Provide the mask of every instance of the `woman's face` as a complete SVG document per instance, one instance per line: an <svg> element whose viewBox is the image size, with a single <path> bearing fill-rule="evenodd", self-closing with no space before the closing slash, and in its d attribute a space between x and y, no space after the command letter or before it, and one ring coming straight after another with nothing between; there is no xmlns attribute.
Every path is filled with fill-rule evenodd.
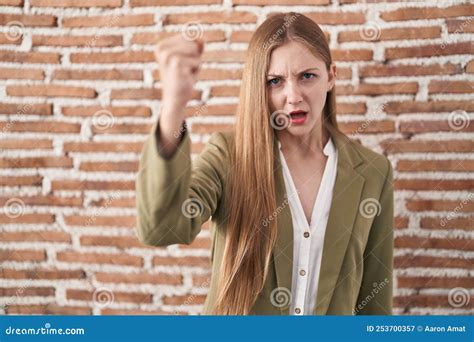
<svg viewBox="0 0 474 342"><path fill-rule="evenodd" d="M333 63L328 73L325 63L320 59L314 56L303 44L296 41L291 41L286 44L276 48L271 55L269 71L267 75L267 86L269 103L273 121L283 113L289 114L293 111L300 110L308 112L304 115L290 115L289 125L287 116L283 127L277 127L281 132L286 131L291 134L301 136L308 134L319 124L326 99L327 93L334 86L336 70ZM274 121L271 126L275 127Z"/></svg>

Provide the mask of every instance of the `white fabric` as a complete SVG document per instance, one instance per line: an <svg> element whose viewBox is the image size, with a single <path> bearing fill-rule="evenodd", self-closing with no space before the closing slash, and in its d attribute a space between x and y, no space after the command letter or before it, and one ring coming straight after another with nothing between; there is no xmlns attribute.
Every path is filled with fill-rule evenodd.
<svg viewBox="0 0 474 342"><path fill-rule="evenodd" d="M310 224L308 223L289 169L281 149L281 143L278 141L280 156L288 201L291 210L294 234L294 240L293 265L290 315L313 315L315 309L321 263L324 238L331 204L333 195L333 190L336 177L338 156L336 148L331 137L330 137L322 152L328 157L317 196L312 212ZM309 232L309 237L304 237L304 232ZM306 275L300 275L301 270L305 271ZM299 314L294 310L300 309Z"/></svg>

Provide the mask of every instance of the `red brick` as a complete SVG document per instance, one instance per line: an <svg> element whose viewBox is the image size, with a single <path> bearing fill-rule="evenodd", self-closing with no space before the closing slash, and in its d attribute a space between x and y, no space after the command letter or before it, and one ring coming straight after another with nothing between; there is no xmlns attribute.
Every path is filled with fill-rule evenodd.
<svg viewBox="0 0 474 342"><path fill-rule="evenodd" d="M465 172L474 171L474 160L454 159L452 160L402 160L398 161L397 166L397 171L408 172L435 171L460 172Z"/></svg>
<svg viewBox="0 0 474 342"><path fill-rule="evenodd" d="M73 166L72 159L68 157L32 157L28 158L6 158L0 159L0 168L70 168Z"/></svg>
<svg viewBox="0 0 474 342"><path fill-rule="evenodd" d="M398 277L398 286L401 288L409 287L407 288L424 288L422 289L431 288L452 288L456 287L473 288L474 286L474 278L464 277L455 278L453 277L448 278L434 277L403 277Z"/></svg>
<svg viewBox="0 0 474 342"><path fill-rule="evenodd" d="M0 149L26 149L30 150L41 149L52 149L52 140L46 139L28 139L24 140L10 139L0 140Z"/></svg>
<svg viewBox="0 0 474 342"><path fill-rule="evenodd" d="M185 108L186 117L213 116L230 115L235 115L237 107L236 105L229 105L226 104L222 105L217 105L195 106Z"/></svg>
<svg viewBox="0 0 474 342"><path fill-rule="evenodd" d="M124 265L129 266L135 266L139 267L143 266L143 258L138 256L133 256L128 254L120 253L122 254L102 253L84 253L69 251L63 252L57 252L57 260L62 262L75 263L98 264Z"/></svg>
<svg viewBox="0 0 474 342"><path fill-rule="evenodd" d="M445 141L433 140L414 140L392 139L388 139L381 142L381 145L386 153L396 153L419 152L439 152L443 153L447 152L466 153L471 153L474 148L474 142L467 140L449 140Z"/></svg>
<svg viewBox="0 0 474 342"><path fill-rule="evenodd" d="M97 93L93 88L80 87L57 85L36 85L34 86L31 85L27 86L7 86L6 91L7 95L12 96L35 96L58 97L72 97L93 98L97 97Z"/></svg>
<svg viewBox="0 0 474 342"><path fill-rule="evenodd" d="M147 117L151 116L151 108L144 106L95 106L82 106L78 107L62 107L62 114L66 116L92 116L97 113L99 116L102 111L108 112L114 116L132 116Z"/></svg>
<svg viewBox="0 0 474 342"><path fill-rule="evenodd" d="M124 43L121 36L72 36L61 36L35 35L32 40L33 46L59 46L68 47L73 46L101 47L120 46Z"/></svg>
<svg viewBox="0 0 474 342"><path fill-rule="evenodd" d="M137 14L125 15L121 14L121 15L93 16L83 16L67 17L63 19L63 27L116 27L139 26L145 26L154 25L154 21L153 14Z"/></svg>
<svg viewBox="0 0 474 342"><path fill-rule="evenodd" d="M0 25L6 26L8 23L17 21L22 23L26 27L52 27L57 26L57 18L52 15L24 15L18 14L0 13Z"/></svg>
<svg viewBox="0 0 474 342"><path fill-rule="evenodd" d="M373 58L373 52L372 50L364 49L357 49L352 50L346 49L336 49L332 51L333 62L334 61L371 61Z"/></svg>
<svg viewBox="0 0 474 342"><path fill-rule="evenodd" d="M56 304L33 305L30 304L26 305L15 305L7 306L6 311L7 314L26 315L92 315L92 309L83 307L64 306L60 306Z"/></svg>
<svg viewBox="0 0 474 342"><path fill-rule="evenodd" d="M87 216L77 215L73 215L71 216L65 216L64 220L67 225L80 226L110 226L133 227L136 223L136 216L116 216L118 215L111 216L107 216L91 215Z"/></svg>
<svg viewBox="0 0 474 342"><path fill-rule="evenodd" d="M23 122L13 121L12 124L8 122L0 122L0 127L4 132L8 131L17 132L36 132L59 133L79 133L80 131L81 125L76 123L56 122L42 122L31 121L29 122Z"/></svg>
<svg viewBox="0 0 474 342"><path fill-rule="evenodd" d="M470 132L474 131L474 125L465 124L457 126L455 126L447 120L443 121L439 120L437 121L420 121L400 122L399 127L400 132L405 133L413 133L436 132L447 132L451 131L456 132Z"/></svg>
<svg viewBox="0 0 474 342"><path fill-rule="evenodd" d="M0 103L0 110L1 114L14 114L21 115L25 114L42 115L52 115L52 104L24 104L4 103Z"/></svg>
<svg viewBox="0 0 474 342"><path fill-rule="evenodd" d="M461 42L457 43L439 44L423 45L419 45L412 47L405 47L387 48L385 51L385 56L386 60L391 60L405 58L425 57L466 54L471 56L474 52L474 46L469 42Z"/></svg>
<svg viewBox="0 0 474 342"><path fill-rule="evenodd" d="M395 132L395 125L393 121L384 120L386 121L360 121L342 122L338 124L340 130L346 134L363 134L380 133Z"/></svg>
<svg viewBox="0 0 474 342"><path fill-rule="evenodd" d="M212 265L210 263L210 258L206 257L195 257L191 256L181 257L167 257L155 256L152 260L153 266L190 266L208 268Z"/></svg>
<svg viewBox="0 0 474 342"><path fill-rule="evenodd" d="M431 307L429 308L444 307L453 308L448 299L448 295L412 295L408 296L398 296L394 297L394 307L403 307L407 308L404 311L411 307Z"/></svg>
<svg viewBox="0 0 474 342"><path fill-rule="evenodd" d="M61 8L75 7L121 7L124 0L83 0L79 1L71 0L30 0L30 5L36 7L63 7Z"/></svg>
<svg viewBox="0 0 474 342"><path fill-rule="evenodd" d="M113 291L113 302L126 302L142 304L143 303L152 303L152 294L146 293L135 292L131 292ZM94 291L81 290L73 289L68 289L66 292L66 298L69 300L80 300L93 301L94 297ZM100 297L100 291L96 293Z"/></svg>
<svg viewBox="0 0 474 342"><path fill-rule="evenodd" d="M30 63L53 64L60 64L60 56L58 53L40 52L24 52L10 51L4 50L0 52L0 62L21 63Z"/></svg>
<svg viewBox="0 0 474 342"><path fill-rule="evenodd" d="M42 70L30 69L26 68L22 69L16 68L0 68L0 79L23 79L40 80L44 80L44 71Z"/></svg>
<svg viewBox="0 0 474 342"><path fill-rule="evenodd" d="M64 69L60 70L54 70L52 77L52 79L67 80L73 79L84 80L143 80L143 72L140 70L122 70L118 69L104 70L79 70L71 69L69 70Z"/></svg>
<svg viewBox="0 0 474 342"><path fill-rule="evenodd" d="M25 205L42 206L82 206L83 199L79 197L61 197L53 195L47 195L45 196L38 195L34 196L23 196L15 197L22 201ZM9 197L0 197L0 205L4 205L9 199Z"/></svg>
<svg viewBox="0 0 474 342"><path fill-rule="evenodd" d="M40 176L4 176L0 177L0 185L7 186L41 186L42 184L42 177Z"/></svg>
<svg viewBox="0 0 474 342"><path fill-rule="evenodd" d="M200 5L221 4L221 0L130 0L130 7L151 6L170 6L187 5L185 6Z"/></svg>
<svg viewBox="0 0 474 342"><path fill-rule="evenodd" d="M14 249L10 250L0 250L0 262L9 261L31 261L35 262L46 261L47 257L45 250L23 250ZM5 289L0 288L0 293Z"/></svg>
<svg viewBox="0 0 474 342"><path fill-rule="evenodd" d="M22 214L17 217L10 215L10 217L5 214L0 214L0 223L11 224L50 224L55 222L55 216L51 214ZM21 233L15 233L1 233L0 234L4 234L5 238L8 238L21 240L20 237L37 238L41 239L41 236L45 237L50 236L49 233L58 234L53 232L49 232Z"/></svg>
<svg viewBox="0 0 474 342"><path fill-rule="evenodd" d="M446 249L463 250L467 251L471 250L474 246L474 240L459 239L449 238L451 239L435 238L428 238L405 236L400 236L395 238L395 248L412 248L419 249L423 248L442 249Z"/></svg>
<svg viewBox="0 0 474 342"><path fill-rule="evenodd" d="M0 277L4 279L19 279L42 280L48 280L71 279L85 279L86 275L84 271L80 270L70 270L48 269L42 269L17 270L2 268L0 271Z"/></svg>
<svg viewBox="0 0 474 342"><path fill-rule="evenodd" d="M474 10L472 6L468 5L457 5L444 8L438 7L410 7L400 8L392 11L384 12L380 13L380 17L385 21L394 21L415 20L419 19L426 20L431 19L452 17L474 15Z"/></svg>
<svg viewBox="0 0 474 342"><path fill-rule="evenodd" d="M458 207L457 211L461 212L465 212L474 211L474 203L470 202L463 204L461 200L457 201L439 200L417 200L407 199L406 206L408 210L415 211L451 211Z"/></svg>
<svg viewBox="0 0 474 342"><path fill-rule="evenodd" d="M425 229L458 229L470 231L474 231L474 226L472 222L472 217L448 217L440 217L436 218L428 217L423 217L420 221L420 228Z"/></svg>
<svg viewBox="0 0 474 342"><path fill-rule="evenodd" d="M447 27L448 29L448 33L454 34L467 33L474 33L474 21L471 16L470 18L466 19L450 19L446 20Z"/></svg>
<svg viewBox="0 0 474 342"><path fill-rule="evenodd" d="M157 247L150 246L146 246L139 242L135 236L99 236L88 235L84 236L81 236L80 241L81 246L111 246L119 248L143 248L156 250Z"/></svg>
<svg viewBox="0 0 474 342"><path fill-rule="evenodd" d="M25 241L48 242L62 242L71 243L71 236L67 233L62 232L46 231L30 231L26 232L20 231L22 232L0 232L1 239L3 242L10 241L19 241L23 242Z"/></svg>
<svg viewBox="0 0 474 342"><path fill-rule="evenodd" d="M341 95L362 95L375 96L380 95L403 94L416 94L418 90L418 82L401 82L399 83L376 84L368 83L362 83L355 87L349 85L339 86L336 87L336 94Z"/></svg>
<svg viewBox="0 0 474 342"><path fill-rule="evenodd" d="M69 143L64 143L63 148L65 152L120 152L134 152L139 153L143 147L143 143L132 143L124 141L125 142L99 142Z"/></svg>
<svg viewBox="0 0 474 342"><path fill-rule="evenodd" d="M176 32L167 32L161 31L163 32L139 32L134 34L131 40L131 44L139 44L143 45L156 44L161 40L177 34ZM203 31L202 34L201 40L206 43L224 42L226 40L225 36L225 32L221 30L211 30L207 31Z"/></svg>
<svg viewBox="0 0 474 342"><path fill-rule="evenodd" d="M150 124L115 124L107 128L103 127L98 127L92 126L92 132L95 134L147 134L150 132L152 125Z"/></svg>
<svg viewBox="0 0 474 342"><path fill-rule="evenodd" d="M336 107L337 105L337 114L365 114L367 110L366 104L362 102L350 102L346 103L338 101Z"/></svg>
<svg viewBox="0 0 474 342"><path fill-rule="evenodd" d="M112 201L108 199L104 199L94 200L90 202L90 206L102 207L106 206L113 207L128 207L130 208L135 207L136 203L135 197L131 197L129 198L120 198L112 200Z"/></svg>
<svg viewBox="0 0 474 342"><path fill-rule="evenodd" d="M111 52L89 53L71 53L70 59L71 63L147 63L154 62L155 60L153 52L147 51L140 51L139 53L136 51L127 51L123 52Z"/></svg>
<svg viewBox="0 0 474 342"><path fill-rule="evenodd" d="M325 12L311 12L305 13L305 15L320 25L328 25L351 24L363 24L366 20L364 12L357 12L337 11L329 12L323 11Z"/></svg>
<svg viewBox="0 0 474 342"><path fill-rule="evenodd" d="M429 27L413 27L395 28L375 30L373 36L368 34L365 37L361 30L345 31L340 32L338 38L338 42L363 41L373 41L373 42L393 40L422 39L437 38L441 36L441 28L438 26L431 26Z"/></svg>
<svg viewBox="0 0 474 342"><path fill-rule="evenodd" d="M190 294L191 295L175 296L167 296L163 297L163 304L168 305L203 305L206 299L206 295L202 295Z"/></svg>
<svg viewBox="0 0 474 342"><path fill-rule="evenodd" d="M0 288L0 296L7 297L29 297L33 296L38 297L53 297L55 294L55 289L52 287L18 287L16 288Z"/></svg>
<svg viewBox="0 0 474 342"><path fill-rule="evenodd" d="M81 162L79 169L83 171L100 172L138 172L138 160L133 162Z"/></svg>
<svg viewBox="0 0 474 342"><path fill-rule="evenodd" d="M423 112L427 113L436 112L450 112L461 109L468 111L474 111L474 102L470 101L466 101L456 100L452 101L448 100L435 100L426 102L410 101L405 102L391 101L385 104L384 111L389 114L414 113Z"/></svg>
<svg viewBox="0 0 474 342"><path fill-rule="evenodd" d="M395 189L400 190L410 190L433 191L439 191L462 190L470 190L474 189L474 180L463 180L429 179L397 179L394 183Z"/></svg>
<svg viewBox="0 0 474 342"><path fill-rule="evenodd" d="M394 262L394 267L398 269L402 268L419 267L449 268L471 268L471 263L468 259L464 258L446 258L426 256L409 254L407 255L399 256L395 257Z"/></svg>
<svg viewBox="0 0 474 342"><path fill-rule="evenodd" d="M255 23L257 19L256 15L250 12L240 11L222 11L220 12L207 12L185 13L169 14L165 15L163 21L163 25L187 24L187 23L197 21L203 24L216 24L220 23L227 24Z"/></svg>
<svg viewBox="0 0 474 342"><path fill-rule="evenodd" d="M437 75L450 75L462 73L460 65L449 63L444 64L416 65L381 65L379 64L362 66L359 73L360 77L379 77L402 76L414 76Z"/></svg>
<svg viewBox="0 0 474 342"><path fill-rule="evenodd" d="M182 275L171 274L167 273L152 273L148 272L132 273L111 273L100 272L96 273L97 282L112 283L137 283L141 284L146 283L166 285L183 285L183 279Z"/></svg>
<svg viewBox="0 0 474 342"><path fill-rule="evenodd" d="M134 190L135 188L134 181L90 181L68 180L56 180L52 182L52 187L53 191L60 190L82 190L80 191L89 190Z"/></svg>
<svg viewBox="0 0 474 342"><path fill-rule="evenodd" d="M460 81L432 80L428 86L429 93L458 93L465 94L474 93L474 82L464 81Z"/></svg>

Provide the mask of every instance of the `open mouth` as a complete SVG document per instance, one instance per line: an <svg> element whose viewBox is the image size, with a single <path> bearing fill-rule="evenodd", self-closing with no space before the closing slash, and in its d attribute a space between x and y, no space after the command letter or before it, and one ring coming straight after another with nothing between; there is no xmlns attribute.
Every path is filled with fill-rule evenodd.
<svg viewBox="0 0 474 342"><path fill-rule="evenodd" d="M303 123L306 121L307 115L309 113L302 111L296 111L289 113L291 120L292 123L299 124Z"/></svg>

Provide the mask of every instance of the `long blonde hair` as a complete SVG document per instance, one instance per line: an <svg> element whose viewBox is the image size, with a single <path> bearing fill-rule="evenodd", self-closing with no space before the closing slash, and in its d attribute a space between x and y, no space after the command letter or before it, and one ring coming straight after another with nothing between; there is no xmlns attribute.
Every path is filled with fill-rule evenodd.
<svg viewBox="0 0 474 342"><path fill-rule="evenodd" d="M270 62L271 51L291 40L296 40L306 45L313 54L325 62L328 72L332 61L328 43L323 32L315 22L300 13L291 12L272 15L260 25L250 40L240 90L240 99L237 111L238 120L235 129L235 142L230 154L229 188L226 201L229 209L229 214L226 224L226 240L223 259L218 277L218 291L213 313L219 315L248 315L263 287L269 270L269 263L277 234L277 220L264 220L277 210L274 175L275 163L273 146L276 136L270 121L271 116L267 94L266 75ZM337 130L334 86L328 93L322 116L322 124L331 126Z"/></svg>

